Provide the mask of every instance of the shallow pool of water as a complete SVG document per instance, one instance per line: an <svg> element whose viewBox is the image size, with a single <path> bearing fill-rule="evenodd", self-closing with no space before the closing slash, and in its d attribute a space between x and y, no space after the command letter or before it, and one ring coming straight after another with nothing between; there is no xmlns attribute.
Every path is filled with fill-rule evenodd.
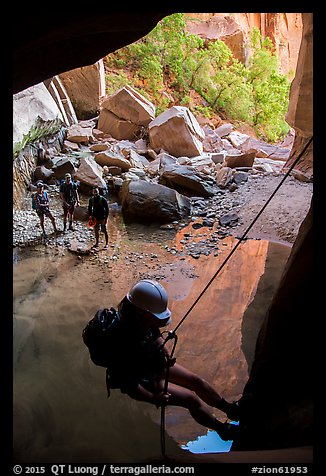
<svg viewBox="0 0 326 476"><path fill-rule="evenodd" d="M92 463L111 462L140 462L159 457L161 453L160 440L160 410L144 402L135 402L115 389L107 399L105 384L105 370L92 364L81 338L82 329L99 308L115 306L135 282L144 277L156 278L167 288L173 321L169 329L174 328L217 270L219 265L237 241L231 236L221 242L219 255L202 255L198 260L188 255L167 253L165 245L180 247L180 241L187 228L163 243L140 232L138 236L116 226L111 229L111 244L115 234L119 243L119 252L112 246L100 262L91 255L81 257L61 250L42 248L15 257L13 267L14 305L14 462ZM291 248L261 240L248 240L243 242L221 273L208 289L180 328L176 355L178 362L199 373L213 384L225 398L231 400L239 398L248 377L248 369L251 365L256 338L264 315L274 292ZM207 429L195 423L185 409L168 407L166 411L166 454L171 455L186 451L185 447L189 442L207 434ZM132 262L130 258L135 250L144 256ZM216 416L225 419L223 414L216 412ZM210 231L201 229L197 234ZM115 252L116 259L110 259Z"/></svg>

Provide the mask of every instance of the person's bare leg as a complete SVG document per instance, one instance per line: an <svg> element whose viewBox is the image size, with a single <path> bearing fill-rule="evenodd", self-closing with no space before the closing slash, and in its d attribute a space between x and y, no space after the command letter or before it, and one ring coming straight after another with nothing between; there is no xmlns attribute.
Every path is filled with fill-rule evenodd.
<svg viewBox="0 0 326 476"><path fill-rule="evenodd" d="M191 390L197 394L204 402L213 407L217 408L226 413L231 408L231 404L225 400L219 394L206 380L202 378L198 375L182 366L180 364L176 364L169 369L169 382L176 384Z"/></svg>
<svg viewBox="0 0 326 476"><path fill-rule="evenodd" d="M168 386L168 392L170 396L168 401L168 405L178 406L186 408L197 423L212 430L216 431L223 440L230 440L234 438L238 429L233 425L220 422L212 413L209 408L195 393L190 390L171 383Z"/></svg>
<svg viewBox="0 0 326 476"><path fill-rule="evenodd" d="M55 232L57 232L58 231L56 225L55 219L53 215L51 214L49 214L49 217L51 221Z"/></svg>
<svg viewBox="0 0 326 476"><path fill-rule="evenodd" d="M75 231L74 230L73 223L74 209L73 207L70 207L68 211L69 226L69 230Z"/></svg>
<svg viewBox="0 0 326 476"><path fill-rule="evenodd" d="M45 228L44 223L44 215L42 215L38 218L40 218L40 225L44 236L46 236Z"/></svg>

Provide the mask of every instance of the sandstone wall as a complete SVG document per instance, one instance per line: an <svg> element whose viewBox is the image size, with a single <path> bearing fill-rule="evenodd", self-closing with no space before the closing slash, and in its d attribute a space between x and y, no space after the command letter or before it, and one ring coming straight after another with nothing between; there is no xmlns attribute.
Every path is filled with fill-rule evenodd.
<svg viewBox="0 0 326 476"><path fill-rule="evenodd" d="M105 95L105 78L103 60L99 60L95 64L74 69L60 74L60 78L67 92L74 107L77 116L79 120L86 120L98 115L100 106L100 98Z"/></svg>
<svg viewBox="0 0 326 476"><path fill-rule="evenodd" d="M212 25L220 22L216 20L225 18L225 27L222 33L223 39L234 53L235 57L239 59L245 58L247 53L244 50L244 42L248 36L249 32L255 27L261 31L263 37L268 36L272 41L275 47L280 63L280 69L283 74L287 74L291 72L295 72L301 40L302 32L302 22L301 13L186 13L189 20L196 18L200 20L199 25L205 35L205 30L210 30L210 35L213 35L212 29ZM239 28L236 33L234 24L237 24Z"/></svg>
<svg viewBox="0 0 326 476"><path fill-rule="evenodd" d="M249 426L246 441L234 448L275 448L312 445L313 439L313 369L315 364L313 355L314 329L312 306L314 289L313 254L313 212L312 203L309 212L301 226L296 240L294 244L279 287L275 295L258 337L253 366L244 392L253 395L252 406L248 408L245 418ZM296 130L296 136L289 163L294 160L312 135L312 57L313 39L312 14L303 13L303 39L300 51L296 76L292 86L288 119ZM303 163L306 168L312 170L312 146L305 155Z"/></svg>
<svg viewBox="0 0 326 476"><path fill-rule="evenodd" d="M295 161L309 139L313 134L313 17L312 13L303 13L303 33L295 79L292 82L290 94L290 102L286 120L295 130L296 134L290 157L286 163L286 167L290 166ZM301 172L309 179L313 179L313 143L305 153L295 168Z"/></svg>
<svg viewBox="0 0 326 476"><path fill-rule="evenodd" d="M61 112L45 85L40 83L16 94L13 97L13 143L20 142L25 134L27 134L35 123L38 116L45 121L54 120L58 118L63 121L63 117Z"/></svg>

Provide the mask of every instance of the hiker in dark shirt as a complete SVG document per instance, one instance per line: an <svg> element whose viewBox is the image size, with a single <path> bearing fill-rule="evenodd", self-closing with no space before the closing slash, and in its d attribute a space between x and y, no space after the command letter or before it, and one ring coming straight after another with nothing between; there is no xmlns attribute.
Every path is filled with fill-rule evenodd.
<svg viewBox="0 0 326 476"><path fill-rule="evenodd" d="M170 359L169 352L164 344L164 339L160 329L171 322L171 313L167 306L168 302L167 294L163 286L156 281L145 279L138 282L122 300L118 307L118 315L120 322L114 335L114 347L111 362L107 368L107 382L108 388L118 388L134 399L151 403L158 407L164 405L172 405L186 408L198 423L216 431L224 441L236 438L239 430L238 426L228 422L222 423L214 415L209 406L221 410L232 420L239 420L239 413L238 402L231 403L222 398L208 382L195 373L176 363L176 359ZM167 368L169 368L167 393L163 392Z"/></svg>
<svg viewBox="0 0 326 476"><path fill-rule="evenodd" d="M33 195L33 206L40 220L40 224L43 232L43 237L47 237L45 230L44 221L45 216L51 220L55 234L58 231L56 227L55 219L50 211L49 206L49 201L47 193L44 189L44 184L41 182L37 182L37 191Z"/></svg>
<svg viewBox="0 0 326 476"><path fill-rule="evenodd" d="M89 218L95 221L94 229L95 237L95 243L94 248L98 248L99 244L99 235L100 229L104 234L106 243L104 249L107 250L108 248L108 240L107 223L109 212L109 207L106 198L99 193L99 188L95 187L93 190L93 196L89 199L88 210Z"/></svg>
<svg viewBox="0 0 326 476"><path fill-rule="evenodd" d="M69 221L69 230L74 231L73 224L73 218L75 206L79 204L79 197L77 189L77 183L73 182L70 173L65 173L65 180L60 186L60 197L62 201L63 213L64 231L66 231L67 221L67 217Z"/></svg>

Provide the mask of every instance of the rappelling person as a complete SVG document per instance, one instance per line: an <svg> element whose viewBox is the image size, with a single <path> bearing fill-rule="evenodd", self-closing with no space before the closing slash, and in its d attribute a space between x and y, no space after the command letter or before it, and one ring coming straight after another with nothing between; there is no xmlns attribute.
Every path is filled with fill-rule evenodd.
<svg viewBox="0 0 326 476"><path fill-rule="evenodd" d="M168 297L164 288L159 282L148 279L144 279L135 284L119 303L117 311L113 308L98 311L96 315L85 328L83 332L83 339L89 350L94 362L107 368L107 388L118 388L135 400L145 401L158 406L167 405L183 407L187 409L196 422L217 432L224 441L235 439L239 431L239 426L228 422L223 423L216 418L209 406L220 410L225 413L230 420L239 421L238 402L231 403L222 398L210 384L198 375L177 363L175 358L171 359L161 329L171 323L171 312L168 307ZM98 353L100 345L90 336L92 324L94 328L104 326L103 330L112 329L111 341L107 345L102 341L103 348L101 352L106 353L102 360ZM168 373L168 384L166 393L164 390L166 373ZM99 339L104 338L105 331L100 330ZM109 314L114 317L108 323L107 318Z"/></svg>

